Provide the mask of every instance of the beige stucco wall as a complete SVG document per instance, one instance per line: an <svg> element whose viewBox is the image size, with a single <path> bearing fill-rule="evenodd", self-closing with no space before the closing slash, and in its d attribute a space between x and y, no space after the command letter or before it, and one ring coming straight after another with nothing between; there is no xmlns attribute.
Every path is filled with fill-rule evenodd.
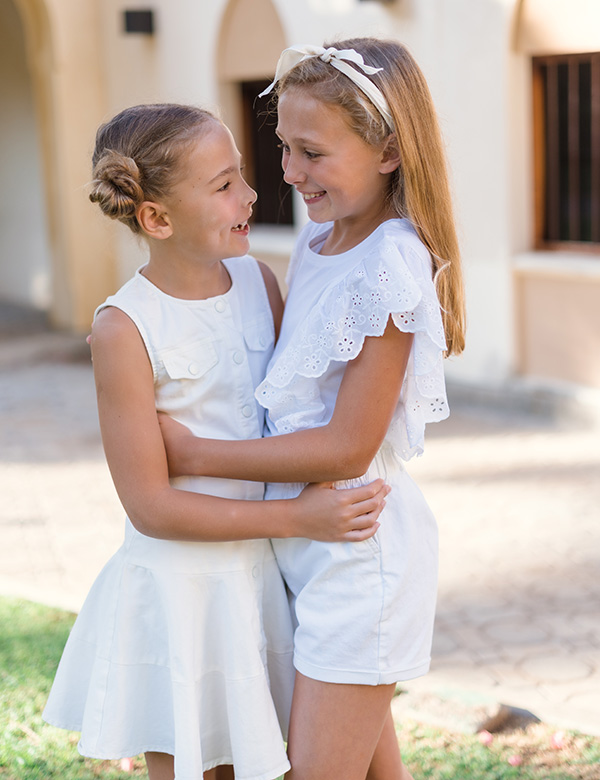
<svg viewBox="0 0 600 780"><path fill-rule="evenodd" d="M519 353L519 365L523 374L547 379L600 388L600 279L590 279L583 269L579 274L576 270L558 270L554 272L550 269L517 274L517 287L522 334Z"/></svg>
<svg viewBox="0 0 600 780"><path fill-rule="evenodd" d="M99 21L96 0L45 0L16 0L15 4L21 15L25 36L27 61L32 80L42 153L49 238L48 242L53 272L50 313L55 324L83 331L88 330L93 307L113 288L114 268L113 252L91 215L92 209L84 194L84 187L89 178L89 154L94 131L105 110L105 99L99 45Z"/></svg>
<svg viewBox="0 0 600 780"><path fill-rule="evenodd" d="M550 252L533 251L533 218L529 217L526 223L528 230L525 240L516 244L513 262L514 285L518 304L515 314L515 349L518 375L538 381L548 380L600 389L600 251L574 252L570 249ZM595 0L573 0L567 4L560 0L520 0L515 18L513 45L516 58L525 61L527 77L530 83L531 56L538 55L600 51L600 4ZM533 197L532 164L529 160L525 182L530 199L529 211ZM525 150L532 145L531 118L523 125L528 131L521 145ZM525 104L531 112L530 90L525 89ZM518 229L519 219L517 214L512 222L514 230Z"/></svg>
<svg viewBox="0 0 600 780"><path fill-rule="evenodd" d="M600 23L600 5L597 0L531 0L520 0L515 21L515 31L514 40L516 49L535 55L586 52L597 51Z"/></svg>
<svg viewBox="0 0 600 780"><path fill-rule="evenodd" d="M0 123L0 173L2 180L0 191L0 298L43 309L49 305L51 267L48 248L46 214L43 192L41 156L31 81L27 67L22 21L12 0L0 0L0 102L2 119Z"/></svg>

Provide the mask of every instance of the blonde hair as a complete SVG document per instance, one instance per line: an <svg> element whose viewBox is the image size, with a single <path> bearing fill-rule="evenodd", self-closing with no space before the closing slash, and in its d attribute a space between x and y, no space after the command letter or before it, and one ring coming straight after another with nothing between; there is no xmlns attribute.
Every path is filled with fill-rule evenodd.
<svg viewBox="0 0 600 780"><path fill-rule="evenodd" d="M92 161L93 177L89 199L97 203L104 214L125 224L137 235L142 232L136 216L137 207L145 200L157 200L167 195L180 174L179 163L190 142L203 130L208 122L219 121L209 112L196 107L174 104L149 104L133 106L124 110L98 129Z"/></svg>
<svg viewBox="0 0 600 780"><path fill-rule="evenodd" d="M323 45L343 49L354 49L362 55L366 64L384 69L369 77L386 97L392 115L401 162L391 181L389 196L392 207L399 216L409 218L432 256L433 275L441 307L447 346L447 355L459 354L464 350L465 329L464 293L460 254L453 213L444 149L435 110L428 86L420 69L406 48L398 42L371 38L356 38ZM275 87L277 96L292 87L310 89L311 95L324 102L343 108L349 128L370 145L381 145L392 133L380 113L353 81L316 56L300 63L282 77Z"/></svg>

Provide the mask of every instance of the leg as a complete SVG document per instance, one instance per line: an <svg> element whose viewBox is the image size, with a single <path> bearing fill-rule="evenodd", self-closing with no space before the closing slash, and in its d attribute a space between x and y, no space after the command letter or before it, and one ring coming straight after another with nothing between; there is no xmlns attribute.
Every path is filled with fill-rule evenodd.
<svg viewBox="0 0 600 780"><path fill-rule="evenodd" d="M213 769L204 772L203 776L203 780L234 780L233 766L229 765L220 765Z"/></svg>
<svg viewBox="0 0 600 780"><path fill-rule="evenodd" d="M229 765L222 765L217 767L214 771L215 773L214 780L234 780L233 766ZM208 780L212 780L209 778L207 778L208 773L205 773L205 777Z"/></svg>
<svg viewBox="0 0 600 780"><path fill-rule="evenodd" d="M365 780L414 780L408 770L404 765L401 758L397 737L391 711L388 711L382 732L371 762L367 775Z"/></svg>
<svg viewBox="0 0 600 780"><path fill-rule="evenodd" d="M374 753L381 736L395 685L375 686L325 683L313 680L297 673L290 722L288 752L292 768L286 776L287 780L365 780ZM399 770L395 776L390 776L389 780L400 780ZM384 776L377 776L377 780L382 780Z"/></svg>
<svg viewBox="0 0 600 780"><path fill-rule="evenodd" d="M168 754L153 752L146 752L145 756L148 772L149 780L174 780L174 757ZM203 780L234 780L233 767L228 765L220 766L208 771L203 774Z"/></svg>
<svg viewBox="0 0 600 780"><path fill-rule="evenodd" d="M174 759L172 755L164 753L154 752L146 752L145 757L148 773L149 780L174 780Z"/></svg>

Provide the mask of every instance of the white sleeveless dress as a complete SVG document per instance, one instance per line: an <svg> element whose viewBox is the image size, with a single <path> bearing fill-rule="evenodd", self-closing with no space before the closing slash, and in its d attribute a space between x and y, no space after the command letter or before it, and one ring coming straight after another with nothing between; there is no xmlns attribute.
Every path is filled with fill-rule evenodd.
<svg viewBox="0 0 600 780"><path fill-rule="evenodd" d="M392 219L381 224L368 238L347 252L331 256L318 254L332 225L309 223L299 236L288 274L289 290L281 332L264 381L257 389L256 397L268 411L267 422L271 436L324 425L330 421L346 365L361 352L366 336L381 336L390 318L398 329L415 335L399 403L381 449L364 477L340 483L340 487L363 484L382 476L391 487L376 536L363 542L330 544L303 539L272 540L278 562L291 593L297 625L294 642L294 665L305 676L331 683L389 684L423 675L429 668L437 585L437 524L420 491L401 463L422 452L425 424L443 419L449 415L442 364L445 341L440 309L432 279L430 255L407 219ZM299 494L302 484L269 484L267 498L288 498Z"/></svg>
<svg viewBox="0 0 600 780"><path fill-rule="evenodd" d="M293 688L292 631L287 596L269 540L210 543L164 541L143 536L126 519L124 544L106 565L93 586L70 634L43 717L54 726L81 731L80 753L97 758L120 758L154 750L174 755L176 780L200 780L204 771L221 764L233 764L237 780L272 780L290 769L284 745ZM255 438L262 435L264 412L254 399L254 389L262 378L273 348L274 328L267 294L257 261L249 257L225 260L233 284L226 294L205 300L181 300L166 295L139 273L99 308L114 306L123 310L138 327L153 367L157 410L166 412L200 436L226 439ZM172 481L177 488L236 499L263 500L263 483L186 476Z"/></svg>

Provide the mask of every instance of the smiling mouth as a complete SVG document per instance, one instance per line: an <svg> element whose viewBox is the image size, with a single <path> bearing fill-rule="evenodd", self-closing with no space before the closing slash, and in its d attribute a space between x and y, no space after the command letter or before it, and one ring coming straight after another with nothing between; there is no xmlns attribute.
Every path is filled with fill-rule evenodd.
<svg viewBox="0 0 600 780"><path fill-rule="evenodd" d="M305 202L321 197L325 195L325 191L319 191L321 192L311 193L301 193L303 198Z"/></svg>
<svg viewBox="0 0 600 780"><path fill-rule="evenodd" d="M248 221L237 225L232 228L233 233L234 232L247 232L249 229Z"/></svg>

